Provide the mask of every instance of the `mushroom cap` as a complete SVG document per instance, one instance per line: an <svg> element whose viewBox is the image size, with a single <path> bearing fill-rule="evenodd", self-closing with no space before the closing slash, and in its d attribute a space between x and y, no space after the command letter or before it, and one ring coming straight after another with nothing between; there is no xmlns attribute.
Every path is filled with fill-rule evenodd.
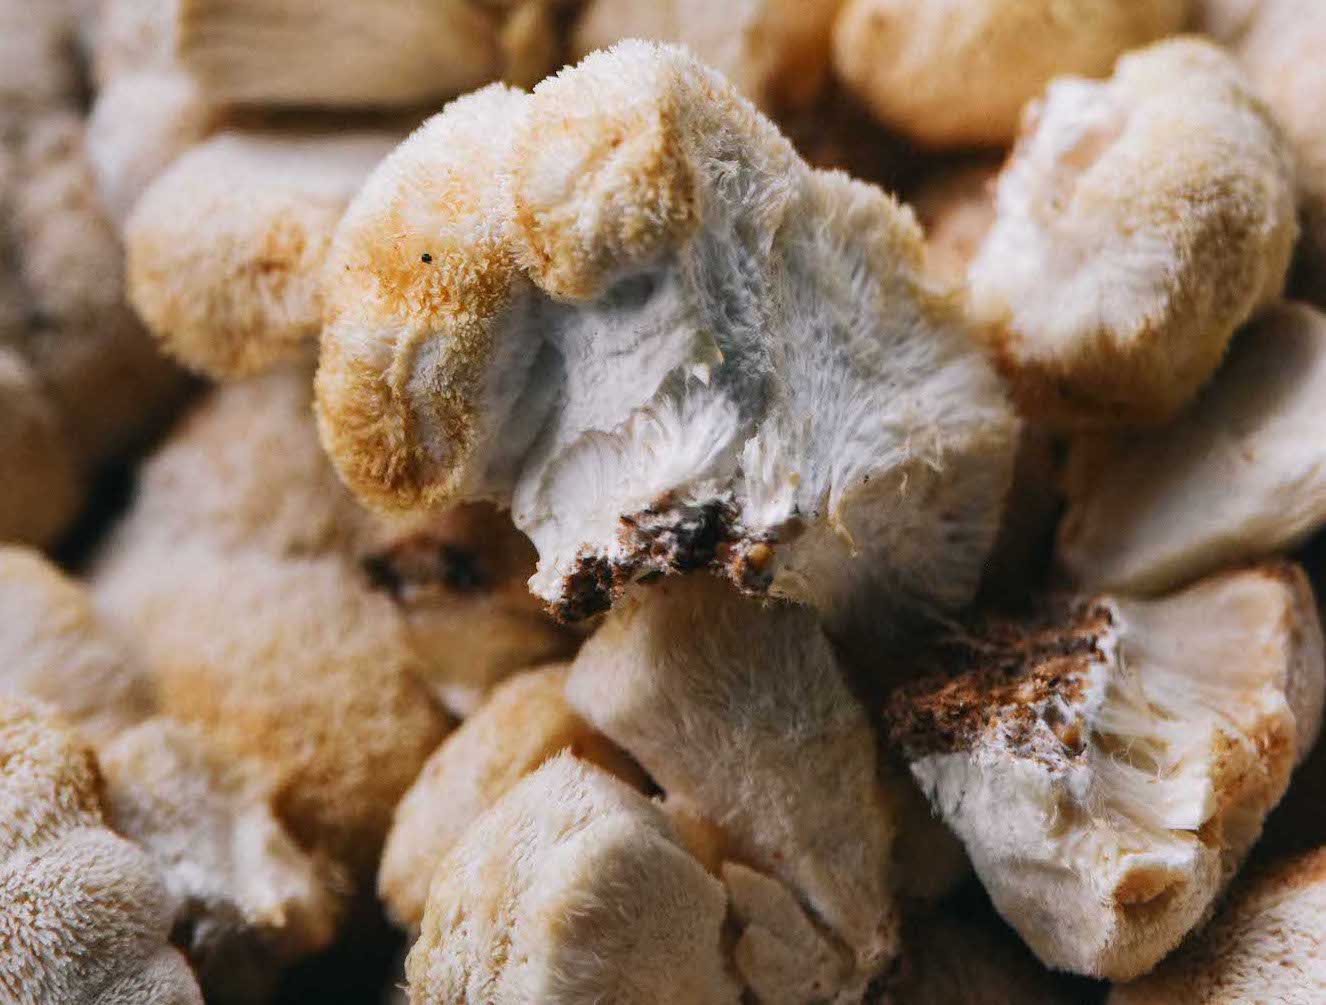
<svg viewBox="0 0 1326 1005"><path fill-rule="evenodd" d="M87 742L99 747L121 731L149 717L156 707L153 683L123 640L98 617L85 590L32 549L0 545L0 644L0 693L11 696L25 695L46 702L59 711Z"/></svg>
<svg viewBox="0 0 1326 1005"><path fill-rule="evenodd" d="M735 592L727 583L705 576L689 576L636 591L610 616L574 659L566 696L581 715L640 762L671 800L686 804L723 830L729 856L768 873L788 886L817 920L847 945L857 971L869 979L891 962L897 925L887 877L894 823L876 777L876 748L864 710L851 693L825 636L808 610L788 605L766 607Z"/></svg>
<svg viewBox="0 0 1326 1005"><path fill-rule="evenodd" d="M391 132L305 134L227 131L210 138L182 155L156 179L140 199L125 226L129 295L137 312L170 353L192 368L222 378L247 375L302 353L321 328L320 275L334 230L347 204L374 165L394 147L401 137Z"/></svg>
<svg viewBox="0 0 1326 1005"><path fill-rule="evenodd" d="M412 1005L439 1005L481 1000L496 1005L519 1005L535 1001L555 1005L597 1001L643 1005L669 999L704 1005L737 1005L738 987L725 970L720 937L726 904L722 885L676 844L663 813L631 787L564 753L526 777L474 823L437 869L419 939L406 959Z"/></svg>
<svg viewBox="0 0 1326 1005"><path fill-rule="evenodd" d="M1023 105L1037 95L1051 79L1064 74L1104 76L1120 54L1179 30L1187 14L1187 0L928 0L847 0L834 23L833 64L842 81L885 123L927 146L1006 145L1015 137Z"/></svg>
<svg viewBox="0 0 1326 1005"><path fill-rule="evenodd" d="M143 852L104 826L100 798L101 781L93 754L39 704L4 697L0 699L0 934L6 952L0 957L0 994L16 1005L203 1005L199 989L182 957L167 944L173 908L158 875Z"/></svg>
<svg viewBox="0 0 1326 1005"><path fill-rule="evenodd" d="M804 109L821 93L828 79L830 31L840 0L732 0L718 5L702 0L656 0L647 4L628 0L591 0L576 23L570 47L577 58L627 39L641 39L682 44L723 75L758 106L774 114Z"/></svg>
<svg viewBox="0 0 1326 1005"><path fill-rule="evenodd" d="M1319 848L1242 880L1210 925L1148 975L1113 989L1106 1005L1226 1005L1246 1001L1308 1002L1320 1000L1326 993L1326 848Z"/></svg>
<svg viewBox="0 0 1326 1005"><path fill-rule="evenodd" d="M1124 981L1147 971L1208 915L1215 900L1260 833L1264 818L1285 792L1291 771L1318 735L1326 676L1320 625L1306 578L1299 567L1283 562L1211 577L1182 592L1153 602L1103 596L1084 604L1065 622L1040 630L1004 626L955 648L966 674L907 687L891 700L892 735L905 750L916 778L964 843L997 909L1044 962L1053 967Z"/></svg>
<svg viewBox="0 0 1326 1005"><path fill-rule="evenodd" d="M968 272L972 310L987 325L991 346L1024 414L1056 428L1147 426L1169 421L1215 370L1235 329L1260 308L1280 297L1296 235L1292 154L1283 136L1228 53L1205 41L1180 38L1123 56L1109 82L1058 78L1024 118L1023 135L997 186L995 221Z"/></svg>
<svg viewBox="0 0 1326 1005"><path fill-rule="evenodd" d="M432 754L396 808L378 875L378 890L394 920L404 927L417 928L423 918L431 880L438 864L461 839L471 824L521 779L563 750L643 789L644 775L624 754L573 711L563 695L567 672L565 665L553 665L520 673L503 683Z"/></svg>
<svg viewBox="0 0 1326 1005"><path fill-rule="evenodd" d="M1058 533L1058 560L1074 579L1090 588L1150 594L1167 590L1222 567L1288 550L1326 523L1326 457L1320 404L1326 394L1326 314L1302 304L1286 303L1269 310L1238 339L1214 380L1172 426L1149 435L1086 435L1072 442L1063 479L1068 507Z"/></svg>
<svg viewBox="0 0 1326 1005"><path fill-rule="evenodd" d="M746 589L814 603L836 627L864 617L852 604L869 603L874 624L883 605L958 606L971 596L1009 478L1016 426L996 377L973 345L954 303L925 286L920 235L910 216L875 188L806 167L775 129L719 77L678 49L624 42L539 85L530 96L494 86L452 103L379 166L341 221L327 273L327 316L317 387L322 438L346 483L372 505L417 510L477 498L508 506L541 555L531 587L560 616L573 621L605 608L625 584L651 573L720 568Z"/></svg>

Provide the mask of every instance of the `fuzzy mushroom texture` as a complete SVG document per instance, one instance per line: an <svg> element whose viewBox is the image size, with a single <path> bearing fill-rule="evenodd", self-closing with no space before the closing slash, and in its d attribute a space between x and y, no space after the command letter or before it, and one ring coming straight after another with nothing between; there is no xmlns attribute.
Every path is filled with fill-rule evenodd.
<svg viewBox="0 0 1326 1005"><path fill-rule="evenodd" d="M99 194L112 220L120 227L152 180L182 152L208 135L224 117L223 110L205 99L197 82L180 64L176 54L180 0L101 0L101 23L94 48L93 73L97 91L88 122L88 152Z"/></svg>
<svg viewBox="0 0 1326 1005"><path fill-rule="evenodd" d="M873 977L890 962L895 952L896 920L888 873L895 824L877 778L875 741L864 709L852 694L812 611L790 605L766 606L738 594L726 582L707 576L690 576L634 591L584 646L573 663L566 693L571 703L591 724L633 756L676 804L688 805L723 831L728 857L768 873L788 886L811 913L846 948L847 976Z"/></svg>
<svg viewBox="0 0 1326 1005"><path fill-rule="evenodd" d="M322 308L319 283L330 240L344 209L370 171L403 137L391 132L290 133L224 131L190 150L163 172L142 196L125 225L128 296L141 317L169 353L191 368L217 378L244 376L302 353L320 331Z"/></svg>
<svg viewBox="0 0 1326 1005"><path fill-rule="evenodd" d="M1281 294L1296 235L1293 158L1289 146L1229 54L1206 41L1181 38L1122 57L1110 81L1059 78L1026 114L1019 144L997 183L995 221L969 270L970 303L1024 414L1057 429L1152 426L1170 420L1217 368L1235 328Z"/></svg>
<svg viewBox="0 0 1326 1005"><path fill-rule="evenodd" d="M472 711L492 687L511 672L573 654L580 637L552 622L524 584L534 569L534 549L502 513L480 504L403 520L381 520L365 511L341 485L318 440L311 408L313 375L307 366L281 366L259 377L227 383L198 405L139 471L139 489L132 509L101 552L102 580L117 578L121 605L147 603L158 579L152 565L175 548L195 546L204 538L222 559L234 551L255 549L279 558L309 556L335 557L346 564L347 585L390 601L401 621L402 640L414 654L415 674L439 700L460 716Z"/></svg>
<svg viewBox="0 0 1326 1005"><path fill-rule="evenodd" d="M1092 77L1107 75L1117 56L1180 30L1188 14L1189 0L910 0L847 0L833 26L833 66L844 84L886 124L927 147L1005 146L1015 138L1022 109L1055 77L1070 74Z"/></svg>
<svg viewBox="0 0 1326 1005"><path fill-rule="evenodd" d="M1326 136L1320 124L1326 119L1326 70L1319 55L1326 41L1326 8L1312 0L1264 0L1258 6L1235 50L1244 69L1286 132L1297 159L1302 234L1295 271L1295 288L1307 299L1326 307Z"/></svg>
<svg viewBox="0 0 1326 1005"><path fill-rule="evenodd" d="M1306 1005L1326 999L1326 851L1326 846L1289 860L1242 882L1209 926L1150 974L1112 990L1106 1005L1232 1005L1243 1002L1280 1002Z"/></svg>
<svg viewBox="0 0 1326 1005"><path fill-rule="evenodd" d="M94 756L40 704L0 696L0 946L0 996L13 1005L203 1005L200 991L182 956L168 944L172 914L170 899L146 855L105 826L100 798L101 781Z"/></svg>
<svg viewBox="0 0 1326 1005"><path fill-rule="evenodd" d="M51 704L77 730L81 738L96 747L152 715L155 709L154 685L125 644L98 616L86 591L34 550L18 546L0 546L0 692L11 697L26 696Z"/></svg>
<svg viewBox="0 0 1326 1005"><path fill-rule="evenodd" d="M28 327L18 347L48 389L64 420L70 443L89 468L134 446L176 406L185 392L181 371L159 354L124 299L124 251L98 197L87 156L84 121L75 111L59 110L26 121L16 164L11 238L28 309Z"/></svg>
<svg viewBox="0 0 1326 1005"><path fill-rule="evenodd" d="M635 1005L672 1001L709 1005L735 1005L740 999L738 985L725 970L721 933L727 901L721 884L679 846L664 814L637 791L596 768L563 753L526 777L475 822L437 868L419 938L406 960L411 1005L456 1005L476 1001L500 1005L576 1005L590 1000Z"/></svg>
<svg viewBox="0 0 1326 1005"><path fill-rule="evenodd" d="M970 671L902 690L891 702L892 735L911 760L913 773L965 845L996 908L1048 966L1123 981L1145 973L1201 922L1261 831L1263 819L1283 795L1295 763L1309 750L1318 732L1326 673L1315 599L1301 568L1284 562L1218 575L1162 600L1144 601L1101 595L1049 627L1002 626L954 646L955 661Z"/></svg>
<svg viewBox="0 0 1326 1005"><path fill-rule="evenodd" d="M521 673L497 687L488 698L431 756L396 808L378 876L378 892L393 920L403 927L416 929L422 921L431 879L438 864L462 838L469 825L528 774L561 751L567 751L643 790L647 779L631 759L576 714L562 695L567 675L566 665L553 665Z"/></svg>
<svg viewBox="0 0 1326 1005"><path fill-rule="evenodd" d="M175 905L174 926L211 1002L250 1003L267 999L283 965L325 947L334 935L339 905L312 861L291 838L273 814L272 786L252 761L241 763L216 756L196 730L162 716L125 731L100 749L99 758L106 780L106 813L114 829L143 848L162 872L166 888Z"/></svg>
<svg viewBox="0 0 1326 1005"><path fill-rule="evenodd" d="M679 49L630 41L541 83L530 96L495 86L454 102L382 163L343 217L331 254L317 388L322 438L347 485L373 505L409 511L483 498L507 506L541 556L531 587L559 617L572 621L604 609L626 583L657 572L721 569L746 590L812 602L835 628L886 622L881 606L957 606L969 598L995 528L1011 468L1016 423L995 373L975 347L955 304L925 284L920 233L910 215L877 189L805 165L778 131L719 77Z"/></svg>
<svg viewBox="0 0 1326 1005"><path fill-rule="evenodd" d="M571 48L577 58L627 39L642 39L686 45L701 60L721 73L758 106L771 113L785 113L808 107L822 93L829 77L829 44L833 18L842 0L740 0L716 5L705 0L656 0L644 3L633 0L591 0L573 29Z"/></svg>
<svg viewBox="0 0 1326 1005"><path fill-rule="evenodd" d="M1290 549L1326 523L1326 448L1321 403L1326 397L1326 314L1302 304L1285 303L1271 310L1239 337L1215 379L1171 427L1150 434L1083 436L1074 441L1067 458L1064 482L1067 507L1058 535L1058 561L1074 579L1090 588L1149 594L1165 591L1221 567Z"/></svg>
<svg viewBox="0 0 1326 1005"><path fill-rule="evenodd" d="M0 483L5 487L0 496L0 540L48 545L71 523L83 501L83 480L79 461L67 442L60 413L35 374L19 353L0 343Z"/></svg>
<svg viewBox="0 0 1326 1005"><path fill-rule="evenodd" d="M431 0L341 0L330 8L319 0L283 0L278 10L262 0L179 0L178 55L210 101L229 104L335 107L383 107L419 104L457 95L499 78L530 85L555 67L560 49L556 15L566 0L458 0L441 3Z"/></svg>

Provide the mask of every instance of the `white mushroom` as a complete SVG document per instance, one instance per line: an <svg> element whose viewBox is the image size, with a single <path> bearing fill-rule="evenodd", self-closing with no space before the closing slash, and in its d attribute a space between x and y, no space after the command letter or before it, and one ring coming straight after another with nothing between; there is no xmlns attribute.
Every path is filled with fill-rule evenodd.
<svg viewBox="0 0 1326 1005"><path fill-rule="evenodd" d="M378 890L395 922L416 929L423 918L430 882L437 866L475 820L524 777L561 751L567 751L641 788L646 780L630 759L573 711L562 694L568 672L563 664L523 672L495 688L490 697L439 746L397 806L378 874Z"/></svg>
<svg viewBox="0 0 1326 1005"><path fill-rule="evenodd" d="M955 606L969 599L993 533L1010 473L1016 426L997 380L951 302L925 285L920 234L909 214L876 189L804 165L779 133L724 81L678 49L627 42L541 84L531 96L493 87L453 103L381 164L342 220L329 267L317 403L324 442L351 489L376 505L423 510L477 497L508 505L541 556L531 588L568 620L604 609L622 585L654 572L721 568L745 590L808 601L824 611L833 629L888 623L884 607Z"/></svg>
<svg viewBox="0 0 1326 1005"><path fill-rule="evenodd" d="M1151 602L1104 596L1083 605L1065 621L1046 628L1001 627L954 648L957 663L974 669L951 680L921 684L902 691L891 702L892 731L911 759L913 773L964 843L997 909L1048 966L1124 981L1148 971L1203 919L1257 837L1266 815L1283 795L1293 768L1317 738L1326 683L1321 632L1311 588L1299 567L1281 563L1215 576L1171 597Z"/></svg>
<svg viewBox="0 0 1326 1005"><path fill-rule="evenodd" d="M863 708L852 694L811 611L786 604L767 608L736 593L727 583L705 576L688 576L634 592L577 654L567 686L568 698L581 715L638 760L673 802L687 805L724 832L727 856L779 878L849 951L848 976L873 977L889 963L896 949L896 920L888 875L894 823L877 778L875 742Z"/></svg>
<svg viewBox="0 0 1326 1005"><path fill-rule="evenodd" d="M1165 591L1223 566L1288 550L1326 523L1326 445L1322 403L1326 398L1326 315L1303 304L1284 304L1271 310L1237 340L1224 367L1194 403L1171 427L1144 435L1084 436L1075 441L1068 455L1064 483L1069 506L1059 529L1058 559L1071 575L1087 587L1147 593Z"/></svg>
<svg viewBox="0 0 1326 1005"><path fill-rule="evenodd" d="M300 354L320 330L322 310L319 279L334 230L347 204L374 165L400 141L400 134L385 132L294 133L226 131L189 150L161 174L145 192L125 226L129 295L141 318L172 354L194 369L219 377L243 376Z"/></svg>
<svg viewBox="0 0 1326 1005"><path fill-rule="evenodd" d="M1182 38L1123 56L1109 82L1060 77L1027 113L1018 147L998 180L995 221L969 270L970 300L977 318L989 323L992 347L1024 413L1057 427L1154 425L1169 420L1214 372L1236 327L1281 295L1296 234L1293 153L1229 54L1208 42Z"/></svg>
<svg viewBox="0 0 1326 1005"><path fill-rule="evenodd" d="M173 905L146 855L105 826L100 799L100 780L94 756L41 705L0 696L0 947L0 998L14 1005L202 1005L202 995L182 956L168 945Z"/></svg>
<svg viewBox="0 0 1326 1005"><path fill-rule="evenodd" d="M608 775L563 754L528 776L476 821L437 869L420 935L407 960L411 1005L452 1005L480 1001L493 1005L577 1005L594 1000L622 1005L652 1005L665 1000L701 1005L737 1005L738 985L726 972L720 940L726 902L722 885L676 844L665 816L639 793Z"/></svg>
<svg viewBox="0 0 1326 1005"><path fill-rule="evenodd" d="M847 0L834 25L833 64L844 84L885 123L927 146L1007 145L1015 136L1021 109L1053 78L1064 74L1105 75L1118 55L1180 29L1187 13L1189 0Z"/></svg>

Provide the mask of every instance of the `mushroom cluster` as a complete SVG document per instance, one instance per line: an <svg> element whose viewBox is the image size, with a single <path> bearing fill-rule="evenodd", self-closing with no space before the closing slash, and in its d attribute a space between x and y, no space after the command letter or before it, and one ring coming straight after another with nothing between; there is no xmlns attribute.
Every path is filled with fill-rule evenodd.
<svg viewBox="0 0 1326 1005"><path fill-rule="evenodd" d="M1313 0L666 0L0 0L0 1000L25 1005L285 1005L306 1001L407 1005L1222 1005L1326 1000L1326 651L1318 593L1326 573L1326 129L1326 7Z"/></svg>

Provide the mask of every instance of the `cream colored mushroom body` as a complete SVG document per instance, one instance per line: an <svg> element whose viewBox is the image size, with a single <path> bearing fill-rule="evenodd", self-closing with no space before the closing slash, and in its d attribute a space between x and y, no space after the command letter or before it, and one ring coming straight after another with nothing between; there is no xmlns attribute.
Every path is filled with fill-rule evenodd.
<svg viewBox="0 0 1326 1005"><path fill-rule="evenodd" d="M642 789L646 780L630 759L574 712L563 695L567 672L563 664L523 672L502 684L434 752L396 808L378 875L378 890L395 922L416 929L423 919L430 883L438 864L463 837L469 825L524 777L564 749Z"/></svg>
<svg viewBox="0 0 1326 1005"><path fill-rule="evenodd" d="M927 146L1008 145L1015 137L1022 108L1054 78L1068 73L1091 77L1106 75L1118 55L1179 30L1188 12L1187 0L847 0L834 25L833 52L835 69L848 88L885 123Z"/></svg>
<svg viewBox="0 0 1326 1005"><path fill-rule="evenodd" d="M351 489L377 506L421 510L479 497L507 505L541 556L531 589L567 620L603 610L625 584L652 573L718 568L748 591L809 601L836 627L885 621L880 606L953 606L968 600L996 525L1010 471L1016 425L998 383L952 303L924 283L920 234L911 217L877 189L805 166L775 128L719 77L678 49L626 42L542 83L531 96L493 87L453 103L381 164L342 220L330 261L317 400L324 443Z"/></svg>
<svg viewBox="0 0 1326 1005"><path fill-rule="evenodd" d="M959 659L976 670L951 680L904 690L891 703L894 733L911 758L913 773L962 840L997 909L1047 965L1120 981L1147 972L1205 918L1261 830L1263 819L1283 795L1296 762L1310 749L1319 729L1326 672L1315 600L1302 570L1286 563L1227 573L1155 602L1103 596L1084 605L1062 624L1029 633L1015 627L983 637Z"/></svg>
<svg viewBox="0 0 1326 1005"><path fill-rule="evenodd" d="M629 0L592 0L580 16L572 37L572 48L577 58L629 38L684 44L708 65L718 70L759 107L771 113L784 113L808 107L823 90L828 78L830 30L841 0L738 0L716 5L705 0L657 0L646 4Z"/></svg>
<svg viewBox="0 0 1326 1005"><path fill-rule="evenodd" d="M1223 368L1173 426L1146 435L1084 436L1075 441L1068 455L1064 481L1068 507L1058 533L1058 560L1071 576L1088 588L1143 593L1160 593L1227 565L1267 556L1293 547L1326 523L1326 460L1321 403L1326 393L1326 315L1305 305L1286 303L1270 311L1238 338Z"/></svg>
<svg viewBox="0 0 1326 1005"><path fill-rule="evenodd" d="M411 1005L456 1005L476 1001L500 1005L574 1005L588 1001L649 1005L665 1000L707 1005L737 1005L739 986L726 972L720 938L726 902L722 886L679 846L663 813L640 794L612 777L567 755L558 756L520 782L473 824L437 869L419 938L406 961Z"/></svg>
<svg viewBox="0 0 1326 1005"><path fill-rule="evenodd" d="M144 853L105 826L100 798L100 780L94 756L42 705L0 696L0 946L0 997L17 1005L202 1005L202 995L182 956L168 944L173 906L159 877Z"/></svg>
<svg viewBox="0 0 1326 1005"><path fill-rule="evenodd" d="M453 96L500 78L531 85L554 67L560 46L553 15L563 0L497 0L483 3L422 0L341 0L330 8L319 0L282 0L278 9L261 0L179 0L179 56L209 100L231 104L333 107L385 107L426 103Z"/></svg>
<svg viewBox="0 0 1326 1005"><path fill-rule="evenodd" d="M1149 974L1112 990L1106 1005L1231 1005L1242 1002L1280 1002L1306 1005L1326 999L1326 848L1319 848L1243 880L1213 920L1203 931Z"/></svg>
<svg viewBox="0 0 1326 1005"><path fill-rule="evenodd" d="M142 196L125 226L129 296L139 314L169 352L194 369L220 378L246 375L302 353L321 328L320 275L333 232L346 206L371 169L402 137L389 132L307 134L226 131L189 150L160 175Z"/></svg>
<svg viewBox="0 0 1326 1005"><path fill-rule="evenodd" d="M1182 38L1123 56L1109 82L1060 77L1028 112L1018 147L998 180L995 220L969 270L970 301L975 315L989 325L993 349L1023 411L1043 423L1062 428L1158 425L1172 418L1214 372L1236 327L1281 295L1296 235L1293 153L1230 55L1208 42Z"/></svg>
<svg viewBox="0 0 1326 1005"><path fill-rule="evenodd" d="M864 710L850 691L812 611L787 605L765 608L712 577L688 576L636 591L613 613L574 660L566 693L580 714L639 761L673 802L686 805L721 829L728 856L779 878L847 949L846 979L875 977L896 952L896 921L888 872L894 823L877 780L875 743Z"/></svg>
<svg viewBox="0 0 1326 1005"><path fill-rule="evenodd" d="M1320 125L1326 117L1326 71L1319 53L1326 42L1326 8L1312 0L1263 0L1256 7L1235 49L1242 66L1286 133L1296 155L1303 236L1297 254L1295 277L1297 294L1326 307L1326 138Z"/></svg>

